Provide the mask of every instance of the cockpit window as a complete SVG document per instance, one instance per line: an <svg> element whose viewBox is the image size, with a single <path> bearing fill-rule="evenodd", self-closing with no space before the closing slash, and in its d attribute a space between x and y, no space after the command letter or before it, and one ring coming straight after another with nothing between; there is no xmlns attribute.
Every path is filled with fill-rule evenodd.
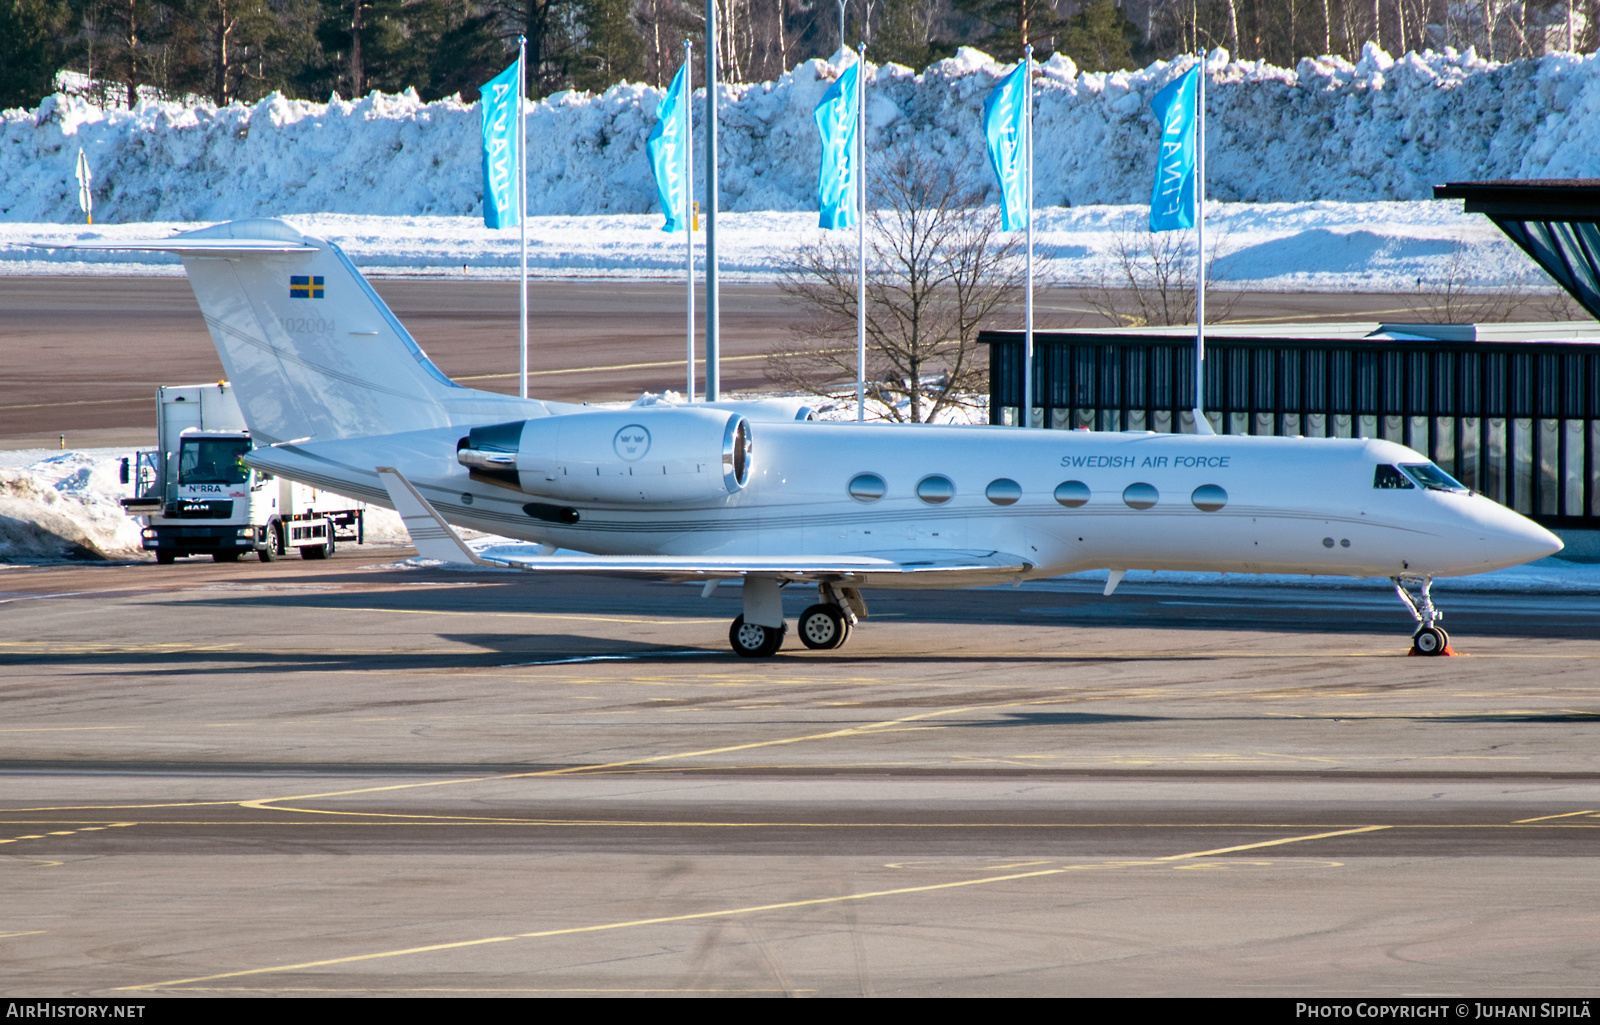
<svg viewBox="0 0 1600 1025"><path fill-rule="evenodd" d="M1414 489L1415 485L1393 465L1387 464L1381 464L1376 467L1373 487L1377 489Z"/></svg>
<svg viewBox="0 0 1600 1025"><path fill-rule="evenodd" d="M1436 465L1430 462L1419 464L1402 464L1401 468L1408 476L1427 489L1465 493L1470 490Z"/></svg>

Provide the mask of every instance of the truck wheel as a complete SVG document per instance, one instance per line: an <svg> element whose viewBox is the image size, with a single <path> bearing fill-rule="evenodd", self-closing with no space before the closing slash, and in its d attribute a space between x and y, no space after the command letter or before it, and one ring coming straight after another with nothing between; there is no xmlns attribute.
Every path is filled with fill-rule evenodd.
<svg viewBox="0 0 1600 1025"><path fill-rule="evenodd" d="M213 553L213 560L220 563L229 562L238 562L242 553L236 551L220 551Z"/></svg>
<svg viewBox="0 0 1600 1025"><path fill-rule="evenodd" d="M313 560L319 560L328 558L328 545L310 545L302 546L300 550L302 559Z"/></svg>
<svg viewBox="0 0 1600 1025"><path fill-rule="evenodd" d="M158 551L156 554L156 560L159 565L170 565L174 563L176 558L176 553L171 551Z"/></svg>
<svg viewBox="0 0 1600 1025"><path fill-rule="evenodd" d="M263 563L271 563L281 552L278 528L276 524L270 523L265 527L266 535L263 546L257 552L259 560Z"/></svg>

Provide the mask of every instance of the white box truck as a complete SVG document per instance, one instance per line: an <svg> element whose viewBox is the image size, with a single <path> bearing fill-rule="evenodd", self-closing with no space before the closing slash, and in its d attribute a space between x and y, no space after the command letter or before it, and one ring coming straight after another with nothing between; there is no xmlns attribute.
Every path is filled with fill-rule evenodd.
<svg viewBox="0 0 1600 1025"><path fill-rule="evenodd" d="M209 554L217 561L234 561L251 551L264 563L295 549L307 559L328 558L339 540L364 541L364 504L335 494L250 469L241 460L254 446L236 399L227 381L211 385L171 386L157 388L158 448L122 461L122 483L134 485L134 497L121 500L126 512L142 520L142 546L165 565L182 556Z"/></svg>

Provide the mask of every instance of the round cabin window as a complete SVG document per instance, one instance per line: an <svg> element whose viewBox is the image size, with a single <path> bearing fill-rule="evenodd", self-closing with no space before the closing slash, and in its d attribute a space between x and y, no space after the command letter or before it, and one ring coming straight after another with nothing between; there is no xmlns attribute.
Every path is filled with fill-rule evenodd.
<svg viewBox="0 0 1600 1025"><path fill-rule="evenodd" d="M1060 484L1054 491L1055 500L1064 507L1071 508L1077 508L1083 506L1089 501L1091 493L1089 487L1081 481L1068 481Z"/></svg>
<svg viewBox="0 0 1600 1025"><path fill-rule="evenodd" d="M1159 499L1159 492L1153 485L1141 482L1130 485L1123 492L1123 501L1131 508L1138 510L1148 509L1156 505Z"/></svg>
<svg viewBox="0 0 1600 1025"><path fill-rule="evenodd" d="M1210 512L1218 511L1226 505L1228 498L1226 491L1218 485L1207 484L1196 488L1190 497L1194 506L1201 511Z"/></svg>
<svg viewBox="0 0 1600 1025"><path fill-rule="evenodd" d="M991 503L1001 506L1008 506L1017 502L1021 498L1022 490L1019 484L1013 480L1002 478L990 483L986 489L985 496Z"/></svg>
<svg viewBox="0 0 1600 1025"><path fill-rule="evenodd" d="M946 477L936 474L924 478L917 484L916 491L917 497L928 504L942 504L953 498L955 494L955 488L952 482Z"/></svg>
<svg viewBox="0 0 1600 1025"><path fill-rule="evenodd" d="M856 500L865 503L874 502L883 497L886 492L886 482L882 477L874 473L861 473L852 478L848 486L849 495Z"/></svg>

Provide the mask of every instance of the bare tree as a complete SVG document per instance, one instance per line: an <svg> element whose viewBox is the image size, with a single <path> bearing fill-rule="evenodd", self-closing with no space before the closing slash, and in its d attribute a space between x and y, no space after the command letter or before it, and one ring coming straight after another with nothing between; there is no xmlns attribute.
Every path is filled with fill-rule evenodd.
<svg viewBox="0 0 1600 1025"><path fill-rule="evenodd" d="M1194 323L1198 304L1193 230L1152 233L1126 227L1114 234L1112 247L1116 270L1085 295L1085 302L1115 326L1162 326ZM1208 288L1207 323L1213 323L1228 319L1239 298L1238 292L1217 292ZM1217 232L1207 249L1207 281L1212 281L1215 262L1225 249L1225 234Z"/></svg>
<svg viewBox="0 0 1600 1025"><path fill-rule="evenodd" d="M997 210L981 205L982 191L954 178L940 162L910 149L900 149L870 175L869 192L881 204L867 218L867 397L881 407L875 415L899 421L928 422L954 407L967 404L985 385L986 369L976 350L979 327L1001 308L1017 302L1023 277L1016 235L1000 234ZM768 377L778 384L828 398L846 390L856 373L855 335L857 311L856 248L853 239L824 241L801 249L779 283L789 302L810 312L809 347L768 359Z"/></svg>
<svg viewBox="0 0 1600 1025"><path fill-rule="evenodd" d="M1468 290L1472 272L1463 248L1458 245L1438 276L1428 278L1418 277L1415 297L1407 297L1407 306L1420 323L1462 324L1504 322L1510 320L1524 304L1535 298L1530 284L1521 283L1489 292ZM1550 319L1569 319L1556 314L1564 308L1560 304L1542 296L1533 305Z"/></svg>

